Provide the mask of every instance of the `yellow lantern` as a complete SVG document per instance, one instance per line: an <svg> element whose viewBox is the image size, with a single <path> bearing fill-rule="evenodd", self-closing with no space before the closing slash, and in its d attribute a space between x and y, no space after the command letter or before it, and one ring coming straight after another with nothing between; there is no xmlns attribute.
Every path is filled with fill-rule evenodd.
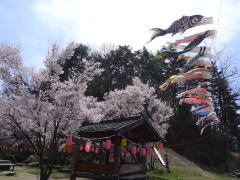
<svg viewBox="0 0 240 180"><path fill-rule="evenodd" d="M94 152L95 150L94 146L91 147L91 152Z"/></svg>
<svg viewBox="0 0 240 180"><path fill-rule="evenodd" d="M63 152L67 152L67 146L65 145L63 149Z"/></svg>
<svg viewBox="0 0 240 180"><path fill-rule="evenodd" d="M157 150L160 150L160 144L158 144L155 146Z"/></svg>
<svg viewBox="0 0 240 180"><path fill-rule="evenodd" d="M121 141L121 145L122 147L126 147L127 145L127 139L122 139Z"/></svg>

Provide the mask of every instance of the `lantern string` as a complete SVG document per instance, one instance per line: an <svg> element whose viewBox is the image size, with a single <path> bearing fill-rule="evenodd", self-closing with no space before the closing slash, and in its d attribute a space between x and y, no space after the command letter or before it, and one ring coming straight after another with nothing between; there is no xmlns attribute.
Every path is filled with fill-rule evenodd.
<svg viewBox="0 0 240 180"><path fill-rule="evenodd" d="M93 141L94 140L103 140L110 139L115 136L117 136L115 133L114 135L101 137L102 138L91 138L79 137L75 137L79 139L89 140Z"/></svg>

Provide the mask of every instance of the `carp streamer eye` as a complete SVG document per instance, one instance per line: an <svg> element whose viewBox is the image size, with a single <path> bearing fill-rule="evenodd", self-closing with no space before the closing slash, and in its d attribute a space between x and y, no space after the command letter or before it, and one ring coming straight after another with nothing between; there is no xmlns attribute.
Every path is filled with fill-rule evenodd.
<svg viewBox="0 0 240 180"><path fill-rule="evenodd" d="M197 25L199 22L199 18L197 17L193 17L195 18L190 19L189 24L188 22L189 27L193 27Z"/></svg>
<svg viewBox="0 0 240 180"><path fill-rule="evenodd" d="M191 20L192 24L194 24L198 23L198 18L194 18Z"/></svg>

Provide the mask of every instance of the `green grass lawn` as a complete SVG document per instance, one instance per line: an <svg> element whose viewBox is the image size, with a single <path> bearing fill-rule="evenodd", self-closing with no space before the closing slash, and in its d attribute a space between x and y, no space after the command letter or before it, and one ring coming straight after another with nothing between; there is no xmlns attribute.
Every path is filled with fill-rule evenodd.
<svg viewBox="0 0 240 180"><path fill-rule="evenodd" d="M197 165L175 152L170 149L165 149L164 153L163 154L167 153L169 155L170 163L170 167L171 173L167 173L166 169L164 168L159 164L158 163L154 171L150 172L149 175L153 178L151 179L168 180L236 180L236 178L233 178L228 175L223 173L224 172L215 171L205 168L204 169Z"/></svg>

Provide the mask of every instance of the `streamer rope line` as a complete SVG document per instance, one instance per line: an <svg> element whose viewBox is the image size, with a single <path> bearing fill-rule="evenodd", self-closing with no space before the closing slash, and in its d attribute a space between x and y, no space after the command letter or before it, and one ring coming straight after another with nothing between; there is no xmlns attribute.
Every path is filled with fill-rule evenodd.
<svg viewBox="0 0 240 180"><path fill-rule="evenodd" d="M178 144L166 145L166 147L173 147L186 145L196 143L194 142L198 142L201 141L210 137L218 134L219 135L224 133L214 132L216 133L212 133L208 135L204 136L194 139L181 143Z"/></svg>

